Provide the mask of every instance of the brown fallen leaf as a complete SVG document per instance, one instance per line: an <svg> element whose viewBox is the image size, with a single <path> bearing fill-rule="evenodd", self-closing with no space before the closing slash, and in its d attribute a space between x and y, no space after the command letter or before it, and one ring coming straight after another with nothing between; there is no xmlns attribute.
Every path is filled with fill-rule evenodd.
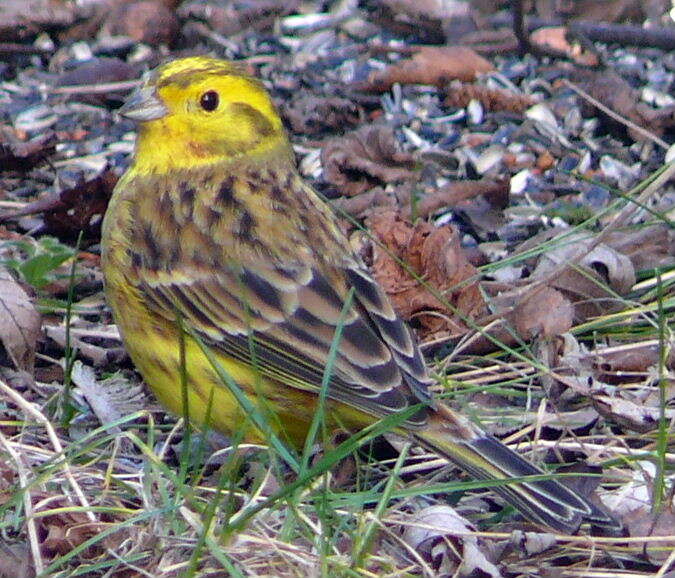
<svg viewBox="0 0 675 578"><path fill-rule="evenodd" d="M629 536L641 537L648 536L655 537L664 536L663 541L643 541L643 554L651 563L660 565L671 555L673 547L673 528L675 524L675 502L670 491L664 503L661 512L654 512L652 507L653 501L652 491L656 470L655 464L645 461L636 463L632 471L633 478L629 482L614 489L601 494L602 501L606 509L610 510L615 518L619 519L627 529Z"/></svg>
<svg viewBox="0 0 675 578"><path fill-rule="evenodd" d="M576 70L571 80L595 99L620 116L626 118L639 127L643 128L657 136L661 136L669 128L675 127L675 106L671 105L660 109L653 108L641 100L639 91L633 88L626 79L615 72L609 71L597 72L580 68ZM607 126L620 134L625 133L624 125L609 117L601 110L583 100L582 109L587 116L597 116L604 120ZM628 133L634 140L641 141L645 139L645 135L638 131L629 128Z"/></svg>
<svg viewBox="0 0 675 578"><path fill-rule="evenodd" d="M98 84L118 82L137 78L139 72L138 67L128 63L118 58L111 58L101 57L91 59L61 73L56 83L56 87L88 86ZM102 93L79 93L75 92L71 98L97 105L102 105L109 101L121 101L127 90L119 90Z"/></svg>
<svg viewBox="0 0 675 578"><path fill-rule="evenodd" d="M52 0L32 0L28 2L24 0L3 0L0 4L0 37L4 41L20 40L33 37L47 29L55 29L68 27L74 23L78 16L79 7L75 3L59 2Z"/></svg>
<svg viewBox="0 0 675 578"><path fill-rule="evenodd" d="M586 51L578 44L570 44L567 38L568 31L566 27L560 26L552 26L540 28L531 33L529 37L530 42L535 45L551 49L562 54L566 55L576 63L583 66L597 66L599 63L599 57L592 52Z"/></svg>
<svg viewBox="0 0 675 578"><path fill-rule="evenodd" d="M492 561L487 558L486 553L489 549L488 544L470 533L475 531L472 524L448 505L434 505L426 508L414 514L407 520L401 539L426 560L439 575L448 576L481 576L493 578L501 578L502 574Z"/></svg>
<svg viewBox="0 0 675 578"><path fill-rule="evenodd" d="M56 140L53 131L49 131L38 135L26 142L20 139L12 127L1 126L0 129L0 171L19 171L24 172L29 170L33 167L42 162L55 150Z"/></svg>
<svg viewBox="0 0 675 578"><path fill-rule="evenodd" d="M541 553L553 547L557 542L555 535L547 533L535 532L514 532L514 537L522 535L522 539L518 542L524 552L529 557L531 557Z"/></svg>
<svg viewBox="0 0 675 578"><path fill-rule="evenodd" d="M558 291L549 287L543 287L532 290L522 294L517 305L504 316L521 338L527 341L537 337L542 338L552 338L567 332L572 327L574 310L572 304Z"/></svg>
<svg viewBox="0 0 675 578"><path fill-rule="evenodd" d="M329 140L323 148L321 154L324 179L336 187L344 195L351 196L360 194L378 185L409 180L415 177L413 170L415 163L413 156L400 150L391 127L381 126L365 126L343 136Z"/></svg>
<svg viewBox="0 0 675 578"><path fill-rule="evenodd" d="M34 365L36 344L41 328L41 317L36 309L32 300L6 268L0 266L0 341L16 368L32 374Z"/></svg>
<svg viewBox="0 0 675 578"><path fill-rule="evenodd" d="M605 238L605 243L615 250L627 256L631 261L636 271L642 271L660 267L671 267L675 265L675 231L669 224L665 223L626 231L625 230L612 232Z"/></svg>
<svg viewBox="0 0 675 578"><path fill-rule="evenodd" d="M318 97L312 94L306 94L294 99L291 103L282 102L282 112L284 117L290 125L294 133L313 135L328 131L337 129L342 132L349 128L356 126L362 118L363 112L354 102L346 98L334 97Z"/></svg>
<svg viewBox="0 0 675 578"><path fill-rule="evenodd" d="M416 217L425 218L444 207L456 207L461 206L466 209L471 204L466 202L480 196L484 197L493 208L503 209L508 206L509 194L509 185L508 180L481 179L483 180L467 180L451 182L419 197L415 205L415 211ZM412 209L410 202L401 202L404 217L410 218Z"/></svg>
<svg viewBox="0 0 675 578"><path fill-rule="evenodd" d="M170 46L175 43L180 29L180 24L173 8L166 5L167 3L160 0L141 0L114 4L104 25L104 29L111 35L121 35L128 36L134 40L153 46L166 45Z"/></svg>
<svg viewBox="0 0 675 578"><path fill-rule="evenodd" d="M64 555L100 533L105 527L106 523L93 521L83 512L60 511L55 513L42 516L37 518L38 532L42 535L41 547L45 555L50 556ZM105 541L99 541L81 553L82 558L93 558L100 555L105 547ZM64 509L73 505L64 500Z"/></svg>
<svg viewBox="0 0 675 578"><path fill-rule="evenodd" d="M446 0L416 0L414 3L409 0L378 0L375 3L382 7L386 7L393 12L403 14L413 21L430 20L428 21L436 20L440 21L450 17L455 17L467 13L469 7L462 2L449 2Z"/></svg>
<svg viewBox="0 0 675 578"><path fill-rule="evenodd" d="M472 84L466 84L459 81L452 81L445 89L446 96L444 104L449 107L465 108L473 100L478 100L487 111L503 111L521 114L539 101L532 96L511 91Z"/></svg>
<svg viewBox="0 0 675 578"><path fill-rule="evenodd" d="M381 187L375 187L366 192L350 197L341 197L330 202L336 209L338 213L346 213L356 218L361 219L371 214L387 209L394 210L398 208L397 196L392 193L386 191Z"/></svg>
<svg viewBox="0 0 675 578"><path fill-rule="evenodd" d="M489 327L486 335L477 335L465 351L473 353L484 353L496 349L495 341L508 346L514 345L519 341L529 342L535 339L547 340L565 333L573 326L574 308L568 299L559 291L550 287L535 287L503 292L492 299L491 307L496 313L476 321L479 326ZM504 319L501 323L493 324L494 319Z"/></svg>
<svg viewBox="0 0 675 578"><path fill-rule="evenodd" d="M27 542L22 544L20 543L11 544L0 542L0 578L33 578L35 573L31 556L30 548Z"/></svg>
<svg viewBox="0 0 675 578"><path fill-rule="evenodd" d="M421 41L428 43L439 43L444 41L446 37L443 28L444 21L452 16L453 6L462 6L466 3L448 2L444 0L418 0L414 2L407 0L377 0L367 3L374 8L368 19L381 27L402 35L413 35Z"/></svg>
<svg viewBox="0 0 675 578"><path fill-rule="evenodd" d="M391 64L384 70L371 73L368 79L363 83L358 84L356 88L377 92L383 92L389 90L393 84L422 84L442 87L450 81L455 79L467 82L474 81L479 75L494 71L493 65L470 48L459 46L420 46L418 51L410 58Z"/></svg>
<svg viewBox="0 0 675 578"><path fill-rule="evenodd" d="M119 375L114 375L99 381L91 368L78 361L73 364L72 377L73 382L79 389L102 425L108 425L145 406L145 399L142 386L138 384L134 385ZM111 431L121 432L120 426L110 426Z"/></svg>
<svg viewBox="0 0 675 578"><path fill-rule="evenodd" d="M181 2L177 10L177 14L186 24L183 32L201 29L208 32L212 31L228 37L250 30L260 31L272 29L278 22L280 17L294 12L299 8L300 0L286 0L282 3L278 0L240 0L225 2L218 0L202 0L198 1Z"/></svg>
<svg viewBox="0 0 675 578"><path fill-rule="evenodd" d="M107 205L118 178L112 171L108 170L88 181L84 181L73 187L59 192L52 193L26 205L19 210L1 215L0 222L32 214L43 214L45 227L44 233L51 234L63 239L76 239L82 230L85 238L100 238L100 228Z"/></svg>
<svg viewBox="0 0 675 578"><path fill-rule="evenodd" d="M632 400L611 396L594 395L592 398L593 405L601 415L619 424L623 427L630 430L645 433L656 430L659 426L659 421L661 413L661 408L657 405L647 406ZM672 420L675 416L675 409L664 409L663 411L667 420Z"/></svg>
<svg viewBox="0 0 675 578"><path fill-rule="evenodd" d="M468 261L459 242L459 233L449 225L437 228L421 220L413 226L394 211L372 215L367 222L368 228L384 247L374 243L372 268L375 277L389 295L396 310L406 320L414 319L419 325L422 339L437 334L456 336L466 334L467 327L461 317L475 318L485 312L486 305L481 295L477 281L477 271ZM428 289L399 264L399 260L403 262L432 289ZM441 302L436 295L442 295Z"/></svg>
<svg viewBox="0 0 675 578"><path fill-rule="evenodd" d="M647 541L643 548L643 554L650 563L661 566L669 557L673 549L673 529L675 525L675 518L674 503L659 513L654 513L650 511L636 510L624 518L628 527L629 535L643 537L643 536L656 537L663 536L663 541Z"/></svg>
<svg viewBox="0 0 675 578"><path fill-rule="evenodd" d="M648 371L657 368L661 358L661 344L656 340L643 342L634 342L613 347L599 348L592 353L589 357L593 368L603 381L608 381L613 377L621 378L627 372L647 375ZM666 356L665 367L671 370L675 369L675 350L671 350Z"/></svg>
<svg viewBox="0 0 675 578"><path fill-rule="evenodd" d="M593 316L606 314L622 307L622 301L615 295L623 295L630 291L636 280L635 270L629 258L621 253L602 243L596 245L593 238L576 237L567 239L564 245L556 247L542 254L531 276L532 280L547 280L548 285L561 291L575 304L575 317L578 322ZM575 265L559 270L560 266L569 261ZM547 279L552 273L554 278Z"/></svg>

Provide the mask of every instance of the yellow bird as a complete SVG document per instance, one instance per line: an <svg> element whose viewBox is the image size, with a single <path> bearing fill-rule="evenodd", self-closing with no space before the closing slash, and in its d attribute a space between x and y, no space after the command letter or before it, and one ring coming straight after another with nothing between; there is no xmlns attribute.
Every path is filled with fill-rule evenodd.
<svg viewBox="0 0 675 578"><path fill-rule="evenodd" d="M117 184L103 224L102 260L107 296L131 359L161 402L174 413L183 414L182 369L187 377L187 404L190 420L230 434L244 431L246 441L264 441L201 348L203 344L252 402L265 413L271 408L277 416L271 422L280 437L301 447L316 409L329 351L338 327L342 329L327 389L325 414L328 425L358 431L384 417L424 404L394 430L452 461L476 478L504 480L543 472L431 396L427 389L432 382L413 334L395 313L386 294L354 253L328 207L298 173L287 134L265 88L235 63L204 57L190 57L165 64L156 69L119 112L138 123L138 137L132 164ZM610 526L614 521L575 492L551 479L496 486L495 490L533 521L558 531L574 532L583 519ZM180 358L181 326L185 329L185 356Z"/></svg>

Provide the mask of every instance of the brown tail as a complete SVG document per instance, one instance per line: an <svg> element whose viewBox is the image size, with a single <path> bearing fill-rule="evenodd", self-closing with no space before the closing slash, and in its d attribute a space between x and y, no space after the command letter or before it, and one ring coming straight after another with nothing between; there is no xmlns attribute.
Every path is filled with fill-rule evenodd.
<svg viewBox="0 0 675 578"><path fill-rule="evenodd" d="M467 424L447 407L439 405L427 428L413 433L420 443L445 457L477 479L494 480L508 480L529 476L541 476L545 473L508 448L495 438ZM621 527L618 522L572 490L553 479L526 481L494 486L494 490L534 522L563 533L574 533L584 519L596 525L617 529Z"/></svg>

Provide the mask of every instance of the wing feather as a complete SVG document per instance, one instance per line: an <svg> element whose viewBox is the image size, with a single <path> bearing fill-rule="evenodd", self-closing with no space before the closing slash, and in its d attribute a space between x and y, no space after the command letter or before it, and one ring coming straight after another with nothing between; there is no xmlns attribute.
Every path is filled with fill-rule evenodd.
<svg viewBox="0 0 675 578"><path fill-rule="evenodd" d="M143 274L142 267L138 271L139 287L156 313L174 321L179 314L195 334L218 350L244 363L251 363L251 342L254 346L259 369L264 375L301 389L318 391L322 383L327 356L341 318L343 319L342 334L329 383L328 396L378 416L383 416L428 399L427 386L429 382L421 355L408 328L396 316L386 296L365 271L356 267L345 269L338 287L315 267L301 266L281 267L256 263L250 267L226 269L201 277L184 272L173 275ZM409 426L422 425L427 413L423 411L409 418ZM350 308L342 314L350 285L354 288L354 299Z"/></svg>

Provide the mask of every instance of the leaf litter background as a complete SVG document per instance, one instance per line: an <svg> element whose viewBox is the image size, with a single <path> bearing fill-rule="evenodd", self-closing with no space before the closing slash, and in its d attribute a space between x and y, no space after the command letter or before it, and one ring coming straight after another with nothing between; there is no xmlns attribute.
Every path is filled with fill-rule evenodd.
<svg viewBox="0 0 675 578"><path fill-rule="evenodd" d="M267 83L291 133L302 173L331 202L354 246L389 294L399 313L412 324L439 379L438 393L536 461L577 464L574 471L604 474L573 480L623 522L627 536L564 537L542 533L508 511L489 491L392 500L379 520L368 558L355 559L355 529L373 519L373 509L336 510L328 567L311 535L282 542L283 509L259 516L222 548L239 573L256 576L308 576L350 567L358 575L493 576L669 576L675 572L673 520L673 327L675 254L673 164L675 36L667 2L462 2L449 0L401 1L147 1L73 3L60 0L7 0L0 5L0 277L0 575L185 575L225 575L223 561L207 549L195 557L195 542L204 532L202 514L179 494L173 518L137 516L160 506L151 485L175 495L172 478L150 476L148 462L178 468L181 434L145 390L127 358L104 301L99 263L100 223L111 192L133 149L133 125L113 114L143 72L168 58L205 53L241 60ZM398 487L418 487L463 476L421 453L406 461ZM283 484L261 454L246 453L237 489L271 495ZM375 480L388 478L391 466L346 461L332 473L335 490L349 492L361 467ZM215 459L195 485L195 494L207 500L220 462ZM161 427L150 447L146 429L150 415ZM308 505L304 511L309 529L324 523Z"/></svg>

